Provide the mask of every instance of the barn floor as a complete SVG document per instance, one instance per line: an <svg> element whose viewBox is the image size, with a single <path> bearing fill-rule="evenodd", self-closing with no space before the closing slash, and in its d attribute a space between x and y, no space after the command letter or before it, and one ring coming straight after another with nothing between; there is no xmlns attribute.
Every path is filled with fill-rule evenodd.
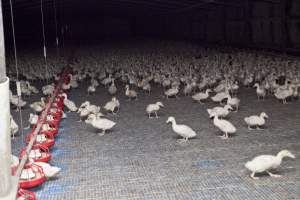
<svg viewBox="0 0 300 200"><path fill-rule="evenodd" d="M209 100L204 106L193 102L191 98L182 96L178 99L166 99L161 96L162 92L160 88L155 88L151 95L140 94L138 101L127 101L124 95L124 86L119 85L118 97L122 106L118 116L106 115L117 123L114 129L105 136L99 137L96 130L89 125L77 122L79 116L75 113L68 113L68 118L62 121L55 146L51 151L53 157L50 163L63 169L56 179L47 181L44 185L34 190L38 199L47 200L76 200L82 199L97 200L101 199L110 200L191 200L268 200L300 200L300 101L295 101L286 105L281 104L271 96L264 101L257 101L254 89L241 88L239 95L241 99L241 110L236 113L231 113L228 119L237 127L237 134L225 141L219 138L221 134L208 117L206 109L216 105ZM260 175L260 180L254 181L249 177L249 173L244 166L245 162L260 154L274 154L283 149L288 149L297 156L295 160L286 159L278 171L282 178L272 178L264 174ZM103 87L99 86L95 95L86 96L86 84L81 84L80 88L72 90L69 98L79 104L86 100L101 106L111 98ZM172 130L171 125L166 123L167 117L173 115L178 123L187 124L197 132L197 138L191 140L186 144L180 144L176 142L177 136ZM243 121L244 117L253 114L258 114L264 110L269 116L266 129L259 131L249 131ZM165 105L165 109L161 111L159 119L149 119L145 113L145 108L147 104L155 102L160 99ZM13 152L17 155L23 143L20 136L12 141ZM31 110L27 108L23 113L26 127L28 114ZM13 111L16 119L18 114Z"/></svg>

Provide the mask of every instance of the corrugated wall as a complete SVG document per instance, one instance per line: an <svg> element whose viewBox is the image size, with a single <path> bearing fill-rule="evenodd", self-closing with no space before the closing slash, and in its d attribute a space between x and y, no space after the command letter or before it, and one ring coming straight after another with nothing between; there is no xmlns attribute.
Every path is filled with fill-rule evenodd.
<svg viewBox="0 0 300 200"><path fill-rule="evenodd" d="M239 46L254 47L284 51L296 51L300 52L300 0L282 0L276 4L271 1L252 1L242 0L240 6L229 6L225 7L217 6L213 9L208 9L194 10L187 13L174 14L165 16L158 20L157 23L164 23L164 28L156 31L163 31L159 34L171 37L197 40L209 43L217 43L227 45L234 45Z"/></svg>

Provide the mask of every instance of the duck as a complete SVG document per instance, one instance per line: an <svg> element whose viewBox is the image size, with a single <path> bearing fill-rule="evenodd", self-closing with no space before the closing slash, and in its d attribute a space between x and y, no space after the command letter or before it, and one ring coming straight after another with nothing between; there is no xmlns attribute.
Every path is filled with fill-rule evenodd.
<svg viewBox="0 0 300 200"><path fill-rule="evenodd" d="M39 113L43 111L46 105L45 100L44 96L43 98L42 96L41 101L33 102L31 105L30 103L30 107L36 112L34 113Z"/></svg>
<svg viewBox="0 0 300 200"><path fill-rule="evenodd" d="M258 84L259 83L255 83L253 87L256 88L256 92L258 100L260 100L261 97L264 101L266 94L266 89Z"/></svg>
<svg viewBox="0 0 300 200"><path fill-rule="evenodd" d="M76 112L78 109L73 101L69 100L67 97L66 93L64 93L61 95L65 97L64 100L64 104L69 110L69 112Z"/></svg>
<svg viewBox="0 0 300 200"><path fill-rule="evenodd" d="M11 91L9 91L9 93L10 97L9 95L10 103L18 108L16 109L18 110L26 106L27 102L22 100L21 96L20 99L17 95L13 95Z"/></svg>
<svg viewBox="0 0 300 200"><path fill-rule="evenodd" d="M286 150L281 150L276 156L272 155L261 155L256 157L250 161L248 161L245 165L246 168L252 172L250 176L251 178L255 180L259 179L259 177L255 177L255 174L258 173L266 172L270 175L269 176L278 178L281 175L271 173L269 170L275 169L277 168L281 165L283 158L288 157L294 159L295 159L295 157L290 151Z"/></svg>
<svg viewBox="0 0 300 200"><path fill-rule="evenodd" d="M38 123L39 117L37 114L34 114L30 113L29 115L29 119L28 120L29 124L28 127L23 128L25 129L29 129L31 127L29 126L36 125Z"/></svg>
<svg viewBox="0 0 300 200"><path fill-rule="evenodd" d="M110 75L106 78L102 80L101 85L102 83L105 87L112 82L112 74L108 74Z"/></svg>
<svg viewBox="0 0 300 200"><path fill-rule="evenodd" d="M161 107L164 107L163 103L159 101L154 104L150 104L146 107L146 111L150 120L151 117L152 119L151 114L154 113L155 113L157 119L158 117L157 112L159 111Z"/></svg>
<svg viewBox="0 0 300 200"><path fill-rule="evenodd" d="M259 128L259 126L263 126L265 123L265 119L269 117L268 116L265 112L261 112L259 116L255 115L249 116L250 117L245 117L244 120L248 126L248 129L251 130L252 130L251 126L256 126L258 130Z"/></svg>
<svg viewBox="0 0 300 200"><path fill-rule="evenodd" d="M282 100L283 104L287 104L287 103L286 99L291 96L293 95L293 90L291 86L287 86L287 90L286 88L277 88L276 92L274 94L277 99Z"/></svg>
<svg viewBox="0 0 300 200"><path fill-rule="evenodd" d="M227 102L226 103L234 108L235 108L235 112L238 112L240 103L240 99L236 97L231 97L231 95L229 94L225 97L227 98Z"/></svg>
<svg viewBox="0 0 300 200"><path fill-rule="evenodd" d="M53 91L54 93L55 87L53 82L52 84L48 85L42 87L42 91L44 95L48 96L52 95Z"/></svg>
<svg viewBox="0 0 300 200"><path fill-rule="evenodd" d="M207 109L208 115L209 113L209 118L211 118L215 116L222 117L220 118L225 118L233 109L230 105L226 105L223 107L215 107L211 109Z"/></svg>
<svg viewBox="0 0 300 200"><path fill-rule="evenodd" d="M149 96L151 92L151 86L149 82L148 82L141 88L145 91L148 92Z"/></svg>
<svg viewBox="0 0 300 200"><path fill-rule="evenodd" d="M177 95L179 91L178 85L177 87L174 87L169 89L164 92L164 93L168 100L169 97L176 96L174 97L178 98Z"/></svg>
<svg viewBox="0 0 300 200"><path fill-rule="evenodd" d="M31 158L29 158L29 162L42 168L45 175L47 179L50 179L55 177L61 170L61 168L53 166L52 167L49 163L41 162L33 162L35 161Z"/></svg>
<svg viewBox="0 0 300 200"><path fill-rule="evenodd" d="M90 85L87 89L87 91L88 95L92 94L96 92L96 89L94 85Z"/></svg>
<svg viewBox="0 0 300 200"><path fill-rule="evenodd" d="M137 92L135 90L131 90L129 89L129 85L126 85L125 88L126 89L125 94L129 99L130 101L131 98L135 98L137 101Z"/></svg>
<svg viewBox="0 0 300 200"><path fill-rule="evenodd" d="M114 112L116 109L119 110L120 104L116 97L113 97L111 101L107 102L104 107L105 110L111 112L113 113L111 114L115 114L115 112Z"/></svg>
<svg viewBox="0 0 300 200"><path fill-rule="evenodd" d="M210 89L206 89L205 93L201 92L197 93L192 96L192 99L199 102L201 104L202 104L204 103L200 101L203 100L204 100L208 98L209 97L209 93L213 91Z"/></svg>
<svg viewBox="0 0 300 200"><path fill-rule="evenodd" d="M192 92L193 88L191 84L192 83L187 82L183 90L183 92L185 96L189 96Z"/></svg>
<svg viewBox="0 0 300 200"><path fill-rule="evenodd" d="M87 118L90 113L89 109L86 107L80 107L77 112L78 114L79 112L80 120L77 122L82 122L82 119Z"/></svg>
<svg viewBox="0 0 300 200"><path fill-rule="evenodd" d="M115 79L112 79L112 81L110 87L108 89L109 94L111 95L115 95L117 92L117 88L115 84Z"/></svg>
<svg viewBox="0 0 300 200"><path fill-rule="evenodd" d="M231 134L236 132L236 128L235 127L232 123L228 121L223 119L218 119L220 118L216 115L215 114L213 122L215 126L221 130L224 134L224 135L220 137L223 139L228 139L229 137L229 133Z"/></svg>
<svg viewBox="0 0 300 200"><path fill-rule="evenodd" d="M183 142L187 142L188 140L188 139L196 137L197 134L196 133L193 129L186 125L181 124L177 124L175 118L173 116L169 116L166 122L167 123L171 123L173 131L182 137L184 138L182 139L177 140L181 143Z"/></svg>
<svg viewBox="0 0 300 200"><path fill-rule="evenodd" d="M89 115L87 120L85 120L86 123L91 124L94 128L99 129L103 130L101 131L103 132L97 134L100 136L102 136L106 134L104 133L108 130L112 129L116 124L116 123L108 119L102 118L100 117L103 115L98 115L92 114L90 115Z"/></svg>
<svg viewBox="0 0 300 200"><path fill-rule="evenodd" d="M19 128L19 127L13 118L13 117L10 113L10 129L11 135L14 139L16 133L18 132Z"/></svg>
<svg viewBox="0 0 300 200"><path fill-rule="evenodd" d="M226 92L220 92L210 98L212 99L212 100L217 103L221 103L225 98L227 98L228 93Z"/></svg>

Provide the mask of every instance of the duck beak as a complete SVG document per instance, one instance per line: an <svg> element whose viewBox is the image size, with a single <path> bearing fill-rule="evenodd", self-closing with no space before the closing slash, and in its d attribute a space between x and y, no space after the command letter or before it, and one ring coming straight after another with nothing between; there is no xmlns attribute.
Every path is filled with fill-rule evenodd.
<svg viewBox="0 0 300 200"><path fill-rule="evenodd" d="M166 123L169 123L171 121L167 120Z"/></svg>
<svg viewBox="0 0 300 200"><path fill-rule="evenodd" d="M294 156L291 152L289 156L289 157L293 159L297 158L295 156L295 154Z"/></svg>

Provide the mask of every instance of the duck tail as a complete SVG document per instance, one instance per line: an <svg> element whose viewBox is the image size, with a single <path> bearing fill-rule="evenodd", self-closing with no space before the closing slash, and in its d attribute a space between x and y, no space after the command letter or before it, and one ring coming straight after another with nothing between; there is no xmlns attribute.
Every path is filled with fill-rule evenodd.
<svg viewBox="0 0 300 200"><path fill-rule="evenodd" d="M244 120L248 125L249 122L249 118L247 117L245 117Z"/></svg>

